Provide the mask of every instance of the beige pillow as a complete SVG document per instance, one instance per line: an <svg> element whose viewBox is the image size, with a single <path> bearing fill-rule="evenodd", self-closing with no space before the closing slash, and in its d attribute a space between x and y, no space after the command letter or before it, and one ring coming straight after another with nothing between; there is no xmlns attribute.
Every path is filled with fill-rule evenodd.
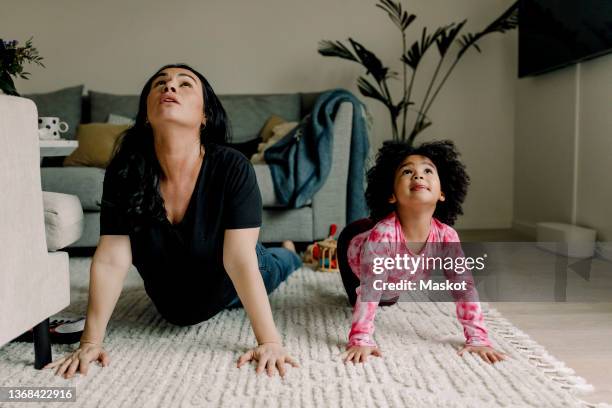
<svg viewBox="0 0 612 408"><path fill-rule="evenodd" d="M63 166L84 166L105 168L110 160L114 151L115 144L123 132L129 128L129 125L119 125L100 123L78 125L77 135L77 139L79 143L78 148L63 161Z"/></svg>
<svg viewBox="0 0 612 408"><path fill-rule="evenodd" d="M287 135L290 132L297 126L298 126L298 122L283 122L273 127L271 131L271 135L265 142L259 143L258 148L258 152L254 154L251 158L251 164L265 164L264 154L265 150Z"/></svg>
<svg viewBox="0 0 612 408"><path fill-rule="evenodd" d="M265 143L272 137L273 133L273 128L278 125L287 122L284 119L276 115L271 115L268 119L259 133L263 143Z"/></svg>

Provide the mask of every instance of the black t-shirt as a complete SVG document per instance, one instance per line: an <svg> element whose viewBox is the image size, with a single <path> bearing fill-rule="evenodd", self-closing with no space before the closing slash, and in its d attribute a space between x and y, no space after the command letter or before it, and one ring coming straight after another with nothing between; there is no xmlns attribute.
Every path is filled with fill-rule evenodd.
<svg viewBox="0 0 612 408"><path fill-rule="evenodd" d="M233 299L236 294L232 283L223 266L223 251L224 233L226 229L252 228L261 226L262 214L262 202L254 170L250 162L240 153L228 147L211 144L206 147L205 154L194 190L183 219L177 224L171 224L168 219L161 221L153 220L145 224L138 232L130 231L126 216L120 203L123 198L120 188L121 181L110 168L105 174L100 220L100 235L130 235L133 262L144 281L146 291L162 315L168 320L176 324L194 324L210 317L217 313Z"/></svg>

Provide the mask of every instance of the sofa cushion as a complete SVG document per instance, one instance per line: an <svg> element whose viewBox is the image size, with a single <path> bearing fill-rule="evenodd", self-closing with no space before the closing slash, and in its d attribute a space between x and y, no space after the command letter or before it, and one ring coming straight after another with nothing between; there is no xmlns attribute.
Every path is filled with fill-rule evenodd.
<svg viewBox="0 0 612 408"><path fill-rule="evenodd" d="M112 113L108 115L107 122L107 123L111 124L124 125L134 126L135 122L135 119L126 117L124 116Z"/></svg>
<svg viewBox="0 0 612 408"><path fill-rule="evenodd" d="M42 190L75 195L79 198L82 208L86 211L100 211L100 207L105 170L93 167L49 167L41 169Z"/></svg>
<svg viewBox="0 0 612 408"><path fill-rule="evenodd" d="M70 87L47 93L24 95L25 97L33 100L37 107L39 117L58 117L67 123L69 127L68 131L62 135L63 139L76 140L76 129L81 120L81 112L83 85Z"/></svg>
<svg viewBox="0 0 612 408"><path fill-rule="evenodd" d="M269 166L264 164L257 164L253 165L260 190L262 198L262 204L264 208L286 208L286 206L278 202L274 189L274 186ZM313 200L309 200L305 205L310 205Z"/></svg>
<svg viewBox="0 0 612 408"><path fill-rule="evenodd" d="M102 194L102 189L105 170L93 167L49 167L47 168L41 168L41 177L43 190L75 195L79 198L84 211L99 211ZM286 208L277 201L269 167L266 165L253 165L262 197L262 204L264 208ZM311 201L306 204L310 205Z"/></svg>
<svg viewBox="0 0 612 408"><path fill-rule="evenodd" d="M259 144L257 150L256 154L253 154L250 159L253 164L266 164L264 155L266 150L281 140L295 128L300 124L297 122L284 122L274 126L271 132L271 136L264 142Z"/></svg>
<svg viewBox="0 0 612 408"><path fill-rule="evenodd" d="M264 210L262 214L262 225L260 233L260 237L261 242L279 242L286 239L298 242L307 242L313 240L313 228L314 216L312 207L308 206L302 208L289 210L269 208Z"/></svg>
<svg viewBox="0 0 612 408"><path fill-rule="evenodd" d="M220 99L230 119L232 130L232 143L239 143L254 139L258 137L260 132L271 115L276 115L281 117L288 121L299 121L301 104L299 94L293 94L259 95L221 95Z"/></svg>
<svg viewBox="0 0 612 408"><path fill-rule="evenodd" d="M43 201L46 237L47 247L49 251L55 251L65 247L77 241L81 236L83 229L83 212L78 197L72 195L43 191Z"/></svg>
<svg viewBox="0 0 612 408"><path fill-rule="evenodd" d="M262 203L263 207L283 207L277 202L275 194L270 170L269 166L265 165L254 165L253 167L255 171L256 177L261 194L262 198Z"/></svg>
<svg viewBox="0 0 612 408"><path fill-rule="evenodd" d="M288 121L299 121L301 117L301 96L297 93L292 94L246 95L220 95L219 97L230 119L232 130L232 143L242 143L257 138L267 119L272 115L278 115ZM90 91L89 96L91 122L106 122L111 114L123 116L129 118L135 118L137 114L139 95L119 95Z"/></svg>
<svg viewBox="0 0 612 408"><path fill-rule="evenodd" d="M135 118L138 110L139 95L121 95L111 94L93 91L89 91L90 113L90 118L91 122L98 123L106 122L108 119L110 114L120 115L129 118Z"/></svg>
<svg viewBox="0 0 612 408"><path fill-rule="evenodd" d="M87 166L105 168L110 160L115 149L118 138L128 129L129 125L118 125L102 123L93 123L87 124L79 125L77 136L79 144L77 148L64 161L64 166Z"/></svg>
<svg viewBox="0 0 612 408"><path fill-rule="evenodd" d="M273 135L273 131L276 126L287 122L286 120L277 115L273 115L268 118L260 132L260 137L264 143L268 141Z"/></svg>
<svg viewBox="0 0 612 408"><path fill-rule="evenodd" d="M313 93L300 93L301 105L301 110L300 117L303 117L312 112L317 99L323 92L315 92Z"/></svg>

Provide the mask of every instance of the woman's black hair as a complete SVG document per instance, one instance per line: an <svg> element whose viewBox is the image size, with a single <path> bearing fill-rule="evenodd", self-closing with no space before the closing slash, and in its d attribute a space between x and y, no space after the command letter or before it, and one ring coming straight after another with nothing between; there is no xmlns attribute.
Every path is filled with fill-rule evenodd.
<svg viewBox="0 0 612 408"><path fill-rule="evenodd" d="M112 159L107 168L107 172L112 172L119 177L113 179L119 184L113 188L121 191L121 197L122 209L126 216L132 230L138 230L142 223L148 220L166 220L166 215L163 200L159 191L159 185L161 174L161 168L154 149L154 141L152 128L147 122L147 98L151 90L151 85L159 73L168 68L182 68L190 71L200 79L202 86L206 125L200 129L200 142L205 148L212 143L219 144L226 144L230 137L230 125L228 117L221 103L206 78L200 73L188 65L181 63L166 65L158 69L146 82L140 95L138 110L134 125L127 129L119 139Z"/></svg>
<svg viewBox="0 0 612 408"><path fill-rule="evenodd" d="M395 173L404 160L410 155L420 155L429 158L435 165L440 179L441 189L445 196L445 202L437 201L434 217L445 224L453 225L459 215L463 214L462 205L465 198L470 180L465 170L465 166L459 161L459 154L453 142L448 140L423 143L416 147L412 147L408 143L391 141L385 142L378 152L375 164L367 173L366 201L370 211L370 217L377 223L395 210L395 205L388 202L394 192Z"/></svg>

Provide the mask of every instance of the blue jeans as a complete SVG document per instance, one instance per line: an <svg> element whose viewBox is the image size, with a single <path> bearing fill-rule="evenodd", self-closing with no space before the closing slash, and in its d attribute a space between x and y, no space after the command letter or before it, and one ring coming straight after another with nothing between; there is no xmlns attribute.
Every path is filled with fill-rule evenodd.
<svg viewBox="0 0 612 408"><path fill-rule="evenodd" d="M302 262L299 256L295 253L284 248L280 247L265 248L262 244L258 242L256 248L259 269L262 276L266 291L269 295L273 291L297 269L302 266ZM243 307L237 295L227 306L227 308L234 308Z"/></svg>

